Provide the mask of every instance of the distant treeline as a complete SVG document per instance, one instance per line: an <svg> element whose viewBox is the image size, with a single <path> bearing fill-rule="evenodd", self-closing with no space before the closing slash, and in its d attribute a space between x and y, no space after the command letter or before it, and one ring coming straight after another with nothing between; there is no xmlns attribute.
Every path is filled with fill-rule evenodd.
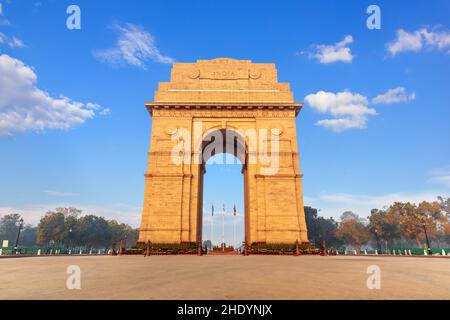
<svg viewBox="0 0 450 320"><path fill-rule="evenodd" d="M305 212L309 241L319 248L325 239L327 247L351 246L358 249L362 246L370 246L374 248L390 248L400 245L408 245L412 247L423 247L425 243L425 231L433 247L448 247L450 242L450 198L437 197L436 201L430 202L424 201L418 204L397 202L382 209L372 209L369 216L365 219L350 211L345 212L341 215L339 223L332 218L325 218L318 215L318 210L311 207L305 207ZM54 246L101 248L110 247L112 242L118 243L121 239L126 241L128 247L137 243L139 230L126 224L94 215L81 215L82 211L75 208L59 208L48 212L41 218L37 228L26 223L20 233L19 246ZM0 240L9 240L9 246L13 246L18 233L20 214L9 214L0 218Z"/></svg>
<svg viewBox="0 0 450 320"><path fill-rule="evenodd" d="M305 212L308 231L308 240L319 247L325 239L327 247L332 246L338 247L348 245L358 249L365 245L369 245L375 248L390 248L401 245L408 245L418 247L424 247L426 237L425 231L433 247L448 247L450 242L450 198L437 197L436 201L430 202L424 201L418 204L397 202L383 209L372 209L369 216L365 219L350 211L344 212L340 218L340 223L331 218L318 217L318 210L310 207L305 207Z"/></svg>
<svg viewBox="0 0 450 320"><path fill-rule="evenodd" d="M41 218L37 228L25 223L22 229L19 240L19 246L59 246L74 247L103 248L110 247L112 242L126 241L127 246L134 245L138 238L139 230L128 225L114 220L106 220L105 218L90 214L86 215L81 215L82 211L78 209L70 207L71 208L57 208L53 211L49 211ZM0 240L9 240L9 247L14 246L18 232L20 220L21 218L19 214L9 214L0 218Z"/></svg>

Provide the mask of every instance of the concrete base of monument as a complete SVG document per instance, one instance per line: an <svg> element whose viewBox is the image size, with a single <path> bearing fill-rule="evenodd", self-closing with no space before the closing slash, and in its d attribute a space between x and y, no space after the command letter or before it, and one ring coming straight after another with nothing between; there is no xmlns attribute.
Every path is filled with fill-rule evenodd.
<svg viewBox="0 0 450 320"><path fill-rule="evenodd" d="M329 256L325 257L313 255L293 256L236 255L232 256L201 256L184 255L152 256L125 256L80 256L38 257L18 259L0 259L1 281L0 299L261 299L448 299L450 295L450 260L413 257L350 256ZM66 286L71 273L67 273L70 266L79 266L81 289L68 290ZM380 289L372 288L374 272L378 268Z"/></svg>

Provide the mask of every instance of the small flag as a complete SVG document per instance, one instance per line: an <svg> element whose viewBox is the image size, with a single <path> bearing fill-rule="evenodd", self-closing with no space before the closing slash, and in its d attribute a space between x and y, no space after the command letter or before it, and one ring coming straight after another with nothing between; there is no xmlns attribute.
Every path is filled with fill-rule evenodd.
<svg viewBox="0 0 450 320"><path fill-rule="evenodd" d="M236 206L234 203L233 214L235 217L236 215Z"/></svg>
<svg viewBox="0 0 450 320"><path fill-rule="evenodd" d="M213 204L211 210L212 216L214 216L214 206Z"/></svg>

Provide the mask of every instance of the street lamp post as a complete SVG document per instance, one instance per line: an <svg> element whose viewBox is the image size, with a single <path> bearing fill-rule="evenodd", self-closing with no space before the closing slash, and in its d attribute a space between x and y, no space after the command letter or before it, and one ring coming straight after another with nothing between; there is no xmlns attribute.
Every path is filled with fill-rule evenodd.
<svg viewBox="0 0 450 320"><path fill-rule="evenodd" d="M69 231L69 250L71 254L72 246L72 228L70 228Z"/></svg>
<svg viewBox="0 0 450 320"><path fill-rule="evenodd" d="M313 219L314 227L314 246L317 246L318 242L317 234L318 232L317 223L318 223L317 219ZM318 209L317 212L318 213L322 210L320 209ZM317 214L316 218L318 216Z"/></svg>
<svg viewBox="0 0 450 320"><path fill-rule="evenodd" d="M17 251L18 243L19 243L19 239L22 227L23 227L23 219L22 217L19 221L19 227L18 232L15 243L14 250L14 255Z"/></svg>
<svg viewBox="0 0 450 320"><path fill-rule="evenodd" d="M426 224L424 221L422 225L423 227L426 239L427 245L427 249L428 255L432 255L432 251L431 250L428 236L426 228Z"/></svg>

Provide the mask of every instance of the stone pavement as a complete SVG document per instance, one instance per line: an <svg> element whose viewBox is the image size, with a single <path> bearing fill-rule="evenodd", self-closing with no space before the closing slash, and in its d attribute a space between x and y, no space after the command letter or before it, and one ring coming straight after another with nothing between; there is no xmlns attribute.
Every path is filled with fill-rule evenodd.
<svg viewBox="0 0 450 320"><path fill-rule="evenodd" d="M450 260L412 257L343 256L302 256L298 257L288 256L154 256L148 257L136 256L61 256L11 259L0 259L0 299L450 299ZM78 265L81 269L81 290L66 289L67 269L68 265ZM381 290L371 290L367 289L367 268L372 265L380 266L381 274Z"/></svg>

